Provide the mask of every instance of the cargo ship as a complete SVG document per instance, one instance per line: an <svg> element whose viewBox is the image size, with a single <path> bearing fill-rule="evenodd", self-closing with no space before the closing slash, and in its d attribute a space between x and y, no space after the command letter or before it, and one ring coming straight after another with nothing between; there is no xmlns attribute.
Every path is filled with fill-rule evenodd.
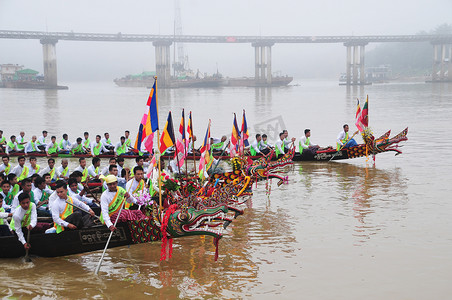
<svg viewBox="0 0 452 300"><path fill-rule="evenodd" d="M0 88L11 88L34 89L68 89L68 86L62 86L50 87L45 84L44 77L43 75L39 75L38 76L39 72L35 70L29 69L17 64L2 64L0 67Z"/></svg>
<svg viewBox="0 0 452 300"><path fill-rule="evenodd" d="M293 81L293 77L289 76L285 75L287 76L278 76L272 77L272 80L270 84L266 82L260 82L256 81L254 77L229 78L226 78L226 86L233 87L275 87L286 86L291 82Z"/></svg>

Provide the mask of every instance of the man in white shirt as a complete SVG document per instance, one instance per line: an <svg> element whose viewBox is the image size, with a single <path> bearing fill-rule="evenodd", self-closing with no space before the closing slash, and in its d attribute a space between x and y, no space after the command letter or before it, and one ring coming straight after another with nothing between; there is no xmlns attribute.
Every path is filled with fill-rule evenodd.
<svg viewBox="0 0 452 300"><path fill-rule="evenodd" d="M44 130L43 132L42 130L42 136L38 138L37 143L39 150L44 151L46 148L47 144L45 140L48 134L48 132Z"/></svg>
<svg viewBox="0 0 452 300"><path fill-rule="evenodd" d="M251 155L254 156L258 155L262 155L261 151L260 150L260 146L262 138L260 134L256 134L256 140L251 144L250 151Z"/></svg>
<svg viewBox="0 0 452 300"><path fill-rule="evenodd" d="M5 153L8 154L13 153L20 152L17 146L16 137L17 136L12 135L9 142L7 142L5 149Z"/></svg>
<svg viewBox="0 0 452 300"><path fill-rule="evenodd" d="M299 150L300 154L301 154L306 151L310 151L311 153L315 153L319 147L318 145L312 143L311 138L311 133L310 129L305 129L304 132L304 136L300 138L299 145Z"/></svg>
<svg viewBox="0 0 452 300"><path fill-rule="evenodd" d="M34 201L36 205L39 217L40 216L42 216L51 217L51 213L49 209L49 198L53 191L46 188L46 183L44 178L39 176L35 180L35 188L33 189Z"/></svg>
<svg viewBox="0 0 452 300"><path fill-rule="evenodd" d="M141 166L138 166L134 167L134 177L127 182L126 186L126 190L127 192L132 194L134 197L138 197L140 193L141 191L141 193L145 190L146 186L144 179L143 181L144 172L143 168ZM127 204L126 203L126 208L128 208Z"/></svg>
<svg viewBox="0 0 452 300"><path fill-rule="evenodd" d="M37 160L36 157L32 156L29 158L30 166L28 167L29 169L29 173L28 177L30 177L34 174L38 174L39 176L40 169L40 165L37 164Z"/></svg>
<svg viewBox="0 0 452 300"><path fill-rule="evenodd" d="M94 216L94 211L90 209L90 207L77 199L71 197L67 195L68 193L67 186L64 181L59 181L56 185L56 189L57 197L54 201L51 206L52 218L55 224L56 232L59 233L67 229L73 230L91 227L93 223L90 216L86 214L84 215L81 210L75 210L77 207L82 209L88 211L91 216Z"/></svg>
<svg viewBox="0 0 452 300"><path fill-rule="evenodd" d="M29 177L29 169L26 165L25 167L25 157L23 156L19 156L18 159L18 165L14 167L12 171L10 172L16 174L17 177L19 182L23 180L25 178Z"/></svg>
<svg viewBox="0 0 452 300"><path fill-rule="evenodd" d="M12 165L10 163L10 159L8 155L4 155L3 154L2 159L3 164L0 165L0 174L2 174L2 172L5 176L9 174L10 173L12 169Z"/></svg>
<svg viewBox="0 0 452 300"><path fill-rule="evenodd" d="M116 165L109 165L109 173L106 175L104 175L105 177L109 175L113 175L117 177L118 185L119 186L123 188L126 188L127 180L128 176L125 177L127 178L118 177L118 169ZM108 189L106 181L104 179L103 184L103 190L107 190Z"/></svg>
<svg viewBox="0 0 452 300"><path fill-rule="evenodd" d="M108 153L109 151L104 146L101 141L101 137L100 135L96 135L96 140L92 143L91 148L91 153L93 157L95 157L103 153Z"/></svg>
<svg viewBox="0 0 452 300"><path fill-rule="evenodd" d="M26 154L41 152L38 147L37 140L36 136L34 134L32 137L32 140L27 143L24 150Z"/></svg>
<svg viewBox="0 0 452 300"><path fill-rule="evenodd" d="M274 148L271 144L268 143L267 139L267 135L263 133L261 142L259 146L259 150L264 154L266 155L270 153L271 149Z"/></svg>
<svg viewBox="0 0 452 300"><path fill-rule="evenodd" d="M54 181L58 180L58 175L56 171L55 165L55 161L53 158L49 158L51 159L48 159L48 166L41 171L41 176L42 176L47 173L50 174L51 182L56 182Z"/></svg>
<svg viewBox="0 0 452 300"><path fill-rule="evenodd" d="M92 160L92 166L91 164L88 168L88 173L90 181L94 181L98 182L99 181L100 171L99 169L100 165L100 160L98 157L94 157Z"/></svg>
<svg viewBox="0 0 452 300"><path fill-rule="evenodd" d="M136 204L137 200L122 188L117 186L117 177L113 175L109 175L104 178L105 182L106 181L108 189L102 193L101 198L101 221L112 231L117 230L113 223L118 218L118 214L120 209L123 205L125 201L132 204ZM143 213L139 210L125 210L123 209L119 217L121 221L144 219L145 217ZM114 200L116 201L110 205L110 204Z"/></svg>
<svg viewBox="0 0 452 300"><path fill-rule="evenodd" d="M58 153L59 149L58 144L56 142L56 136L52 136L51 138L51 142L46 145L45 152L46 152L48 156L53 155Z"/></svg>
<svg viewBox="0 0 452 300"><path fill-rule="evenodd" d="M69 140L68 137L67 133L63 134L63 139L60 141L59 146L59 153L66 154L68 154L72 147L71 147L72 145Z"/></svg>
<svg viewBox="0 0 452 300"><path fill-rule="evenodd" d="M109 133L105 132L107 133L104 133L104 137L101 141L104 147L110 151L114 149L114 146L109 138Z"/></svg>
<svg viewBox="0 0 452 300"><path fill-rule="evenodd" d="M9 228L9 224L7 220L7 218L12 216L13 214L4 210L8 208L6 208L4 202L3 198L4 199L2 194L0 194L0 236L10 236L12 235Z"/></svg>
<svg viewBox="0 0 452 300"><path fill-rule="evenodd" d="M19 195L23 193L29 194L31 200L32 198L34 202L34 195L32 191L32 183L30 178L25 178L21 183L22 190L17 193L14 198L11 204L11 212L14 213L14 212L17 208L19 205Z"/></svg>
<svg viewBox="0 0 452 300"><path fill-rule="evenodd" d="M89 153L90 152L91 142L89 138L89 134L88 132L84 132L84 138L82 139L82 143L84 148L87 153Z"/></svg>
<svg viewBox="0 0 452 300"><path fill-rule="evenodd" d="M61 166L58 167L56 171L58 178L58 179L62 179L66 180L70 177L69 176L68 159L67 158L63 158L61 162Z"/></svg>
<svg viewBox="0 0 452 300"><path fill-rule="evenodd" d="M116 159L114 158L110 158L109 160L109 164L102 169L101 174L102 175L107 176L109 173L109 167L112 165L116 165Z"/></svg>
<svg viewBox="0 0 452 300"><path fill-rule="evenodd" d="M84 188L81 190L78 189L78 183L76 178L72 177L68 179L68 183L69 189L68 188L69 195L73 198L77 199L91 207L98 207L98 206L94 204L93 199L91 199L85 196L85 194L86 190Z"/></svg>
<svg viewBox="0 0 452 300"><path fill-rule="evenodd" d="M344 126L343 124L343 131L340 132L337 137L337 150L344 148L352 147L357 145L357 143L354 139L349 137L349 127L346 123ZM355 135L359 132L357 131L353 134Z"/></svg>
<svg viewBox="0 0 452 300"><path fill-rule="evenodd" d="M19 135L18 135L16 140L17 144L17 149L22 152L24 151L24 147L25 147L24 145L28 143L26 142L24 137L25 135L24 131L21 131Z"/></svg>
<svg viewBox="0 0 452 300"><path fill-rule="evenodd" d="M77 154L86 154L85 149L82 142L82 138L78 137L76 140L76 142L72 144L69 150L69 151L72 155Z"/></svg>
<svg viewBox="0 0 452 300"><path fill-rule="evenodd" d="M86 167L86 159L84 158L79 158L79 166L73 171L78 171L83 175L81 175L82 177L81 182L86 182L89 177L88 171Z"/></svg>
<svg viewBox="0 0 452 300"><path fill-rule="evenodd" d="M23 244L25 249L27 250L31 247L25 239L22 231L22 227L26 227L29 232L36 226L37 222L37 216L36 205L30 201L30 195L27 193L23 193L18 197L19 205L17 209L13 213L12 220L10 224L10 229L15 232L19 241Z"/></svg>

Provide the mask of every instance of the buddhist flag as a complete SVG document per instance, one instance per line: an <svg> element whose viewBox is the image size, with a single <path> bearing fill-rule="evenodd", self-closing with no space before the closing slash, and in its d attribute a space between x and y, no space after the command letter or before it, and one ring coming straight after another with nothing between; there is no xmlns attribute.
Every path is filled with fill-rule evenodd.
<svg viewBox="0 0 452 300"><path fill-rule="evenodd" d="M165 150L170 147L174 145L175 142L173 125L171 111L170 111L168 115L167 121L165 125L164 129L160 138L160 148L159 146L160 153L164 153Z"/></svg>
<svg viewBox="0 0 452 300"><path fill-rule="evenodd" d="M363 130L362 125L360 121L361 117L361 110L359 102L359 99L357 99L357 109L355 117L355 123L359 131L362 132Z"/></svg>
<svg viewBox="0 0 452 300"><path fill-rule="evenodd" d="M209 122L204 141L200 151L201 155L199 167L199 174L201 178L206 170L206 166L210 164L209 163L211 159L210 150L211 150L210 145L210 126L211 122L209 119Z"/></svg>
<svg viewBox="0 0 452 300"><path fill-rule="evenodd" d="M367 95L365 104L364 105L362 109L361 118L361 123L362 123L364 127L368 127L368 95Z"/></svg>
<svg viewBox="0 0 452 300"><path fill-rule="evenodd" d="M150 92L147 103L145 112L140 123L135 144L135 149L140 150L142 142L148 137L145 144L146 149L150 152L152 152L153 142L153 132L159 129L158 126L157 95L157 86L156 84L157 80L155 80L154 84Z"/></svg>
<svg viewBox="0 0 452 300"><path fill-rule="evenodd" d="M243 154L244 147L250 146L249 145L248 139L249 137L249 133L248 131L246 118L245 114L245 110L243 110L242 124L241 131L241 151Z"/></svg>
<svg viewBox="0 0 452 300"><path fill-rule="evenodd" d="M237 154L239 142L240 140L240 134L238 128L236 117L236 115L234 112L234 117L232 131L230 142L230 153L231 157L235 156Z"/></svg>
<svg viewBox="0 0 452 300"><path fill-rule="evenodd" d="M186 144L185 127L184 112L184 108L182 111L182 116L181 121L177 135L176 146L177 152L176 150L177 159L178 157L179 168L181 168L184 162L184 161L186 154Z"/></svg>

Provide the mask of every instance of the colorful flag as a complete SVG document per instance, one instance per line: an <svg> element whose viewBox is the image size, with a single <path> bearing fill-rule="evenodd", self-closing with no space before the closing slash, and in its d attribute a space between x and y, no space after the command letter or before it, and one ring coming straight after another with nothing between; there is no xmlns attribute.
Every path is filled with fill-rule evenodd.
<svg viewBox="0 0 452 300"><path fill-rule="evenodd" d="M176 150L175 158L177 157L179 165L178 164L179 168L181 168L184 162L184 160L186 156L186 144L185 127L184 112L184 108L182 111L182 116L180 125L179 130L177 134L176 146L177 152Z"/></svg>
<svg viewBox="0 0 452 300"><path fill-rule="evenodd" d="M243 153L245 147L249 146L248 137L249 139L249 134L247 126L246 118L245 114L245 110L243 110L242 124L241 131L241 152Z"/></svg>
<svg viewBox="0 0 452 300"><path fill-rule="evenodd" d="M139 129L137 135L134 148L140 151L142 142L148 137L148 138L145 144L146 149L150 152L152 152L153 142L153 137L152 133L159 129L158 126L157 97L157 92L156 79L149 95L147 103L145 112L140 123Z"/></svg>
<svg viewBox="0 0 452 300"><path fill-rule="evenodd" d="M199 175L202 179L204 172L208 169L206 168L211 160L210 135L210 126L211 122L209 119L209 122L204 141L200 151L201 155L199 167Z"/></svg>
<svg viewBox="0 0 452 300"><path fill-rule="evenodd" d="M363 130L362 125L360 121L361 117L361 110L359 102L359 99L357 99L357 109L355 117L355 123L360 132L364 131Z"/></svg>
<svg viewBox="0 0 452 300"><path fill-rule="evenodd" d="M237 154L239 142L240 142L240 132L239 132L236 118L236 114L234 112L234 117L232 131L230 142L230 153L231 157L233 157Z"/></svg>
<svg viewBox="0 0 452 300"><path fill-rule="evenodd" d="M368 127L368 95L367 95L365 104L364 105L362 109L361 118L361 123L362 123L364 127Z"/></svg>
<svg viewBox="0 0 452 300"><path fill-rule="evenodd" d="M164 129L160 138L160 145L159 149L162 154L164 153L166 149L174 145L175 141L173 125L171 111L170 111L168 115L167 121L165 125Z"/></svg>
<svg viewBox="0 0 452 300"><path fill-rule="evenodd" d="M189 139L193 140L193 132L192 117L192 113L190 110L189 116L189 120L187 126L187 131Z"/></svg>

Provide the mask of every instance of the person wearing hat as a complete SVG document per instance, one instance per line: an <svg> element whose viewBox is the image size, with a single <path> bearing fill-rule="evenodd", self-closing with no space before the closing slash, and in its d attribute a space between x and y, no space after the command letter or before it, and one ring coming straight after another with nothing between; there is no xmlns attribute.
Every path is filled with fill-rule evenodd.
<svg viewBox="0 0 452 300"><path fill-rule="evenodd" d="M118 186L117 177L113 175L105 176L101 175L101 179L107 183L107 189L102 193L100 201L101 203L101 221L112 231L116 230L116 228L113 224L117 217L119 212L125 201L135 204L137 203L137 200L132 196L124 189ZM137 210L132 211L123 209L119 217L123 220L136 220L145 218L144 214L141 211Z"/></svg>

